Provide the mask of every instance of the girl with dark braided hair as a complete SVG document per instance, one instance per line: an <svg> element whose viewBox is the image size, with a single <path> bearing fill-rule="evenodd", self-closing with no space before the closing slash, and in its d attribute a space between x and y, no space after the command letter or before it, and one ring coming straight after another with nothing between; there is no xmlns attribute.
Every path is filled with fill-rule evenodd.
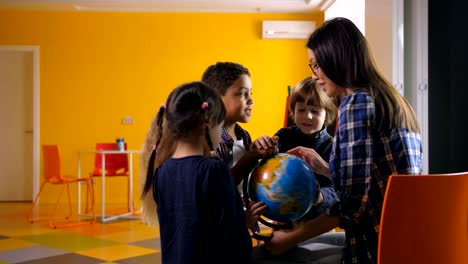
<svg viewBox="0 0 468 264"><path fill-rule="evenodd" d="M156 203L160 230L162 257L162 263L250 263L252 246L246 224L242 203L229 169L222 160L212 157L211 153L215 150L221 139L221 130L224 124L226 110L220 97L216 91L201 82L192 82L180 86L171 92L165 106L159 111L163 111L159 124L159 133L156 137L159 143L150 158L147 177L143 193L143 199L151 193Z"/></svg>

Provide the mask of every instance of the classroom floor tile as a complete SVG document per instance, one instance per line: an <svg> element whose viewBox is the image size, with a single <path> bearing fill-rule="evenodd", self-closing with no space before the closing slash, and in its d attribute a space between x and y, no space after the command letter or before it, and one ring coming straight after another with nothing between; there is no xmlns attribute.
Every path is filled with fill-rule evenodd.
<svg viewBox="0 0 468 264"><path fill-rule="evenodd" d="M37 246L30 247L0 252L0 260L9 263L17 263L39 259L58 255L62 255L69 252L63 250L39 245Z"/></svg>
<svg viewBox="0 0 468 264"><path fill-rule="evenodd" d="M33 243L28 241L19 240L17 239L9 238L7 239L1 239L0 242L0 252L10 250L22 248L29 247L37 245L37 243Z"/></svg>
<svg viewBox="0 0 468 264"><path fill-rule="evenodd" d="M138 257L134 257L126 259L120 260L119 259L118 263L125 264L139 264L146 263L157 264L161 264L161 254L159 253L154 253L152 254L145 255Z"/></svg>
<svg viewBox="0 0 468 264"><path fill-rule="evenodd" d="M159 228L146 226L138 219L123 219L103 224L99 223L53 229L49 227L47 221L40 221L31 223L26 219L32 203L0 203L0 264L18 263L25 264L60 264L64 263L71 264L111 264L134 263L160 263ZM39 211L43 212L48 210L50 206L46 205L43 207L39 206Z"/></svg>
<svg viewBox="0 0 468 264"><path fill-rule="evenodd" d="M102 260L89 257L73 253L67 253L69 254L65 254L54 256L38 259L17 263L20 264L73 264L97 264L102 262Z"/></svg>
<svg viewBox="0 0 468 264"><path fill-rule="evenodd" d="M100 247L110 246L116 244L116 242L111 241L77 234L65 232L64 231L55 233L30 236L19 237L19 239L25 240L48 246L73 252L85 250Z"/></svg>
<svg viewBox="0 0 468 264"><path fill-rule="evenodd" d="M108 247L103 247L92 249L76 252L82 255L93 257L109 261L117 261L121 259L125 259L133 257L155 253L156 251L151 249L130 245L115 245Z"/></svg>
<svg viewBox="0 0 468 264"><path fill-rule="evenodd" d="M157 250L159 250L161 249L160 240L159 238L154 238L156 239L151 239L140 241L128 243L130 244L141 247Z"/></svg>

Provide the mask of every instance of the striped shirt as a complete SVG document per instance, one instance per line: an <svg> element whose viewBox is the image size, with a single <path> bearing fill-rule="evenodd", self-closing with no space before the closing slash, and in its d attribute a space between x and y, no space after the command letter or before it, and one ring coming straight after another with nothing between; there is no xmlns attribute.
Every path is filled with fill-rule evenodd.
<svg viewBox="0 0 468 264"><path fill-rule="evenodd" d="M403 128L397 128L389 131L379 132L374 126L374 120L376 119L374 99L366 92L359 91L345 97L339 106L339 122L332 149L330 160L330 171L339 197L339 201L326 210L326 214L341 216L340 227L346 230L346 245L343 257L344 263L377 263L378 235L384 195L389 176L393 174L420 174L422 170L422 148L420 135Z"/></svg>

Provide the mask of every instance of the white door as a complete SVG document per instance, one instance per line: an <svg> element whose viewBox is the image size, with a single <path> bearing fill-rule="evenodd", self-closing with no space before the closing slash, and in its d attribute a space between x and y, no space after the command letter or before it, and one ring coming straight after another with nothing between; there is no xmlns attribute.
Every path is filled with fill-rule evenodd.
<svg viewBox="0 0 468 264"><path fill-rule="evenodd" d="M2 124L0 130L0 201L32 201L33 187L33 100L34 71L33 53L26 51L5 51L0 50L0 123Z"/></svg>

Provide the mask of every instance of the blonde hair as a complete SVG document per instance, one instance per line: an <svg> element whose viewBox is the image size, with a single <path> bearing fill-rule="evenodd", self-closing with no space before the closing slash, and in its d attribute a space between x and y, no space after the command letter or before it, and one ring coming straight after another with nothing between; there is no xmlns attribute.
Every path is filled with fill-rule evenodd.
<svg viewBox="0 0 468 264"><path fill-rule="evenodd" d="M161 127L160 125L162 121L164 110L162 105L152 120L149 130L146 135L145 141L143 145L140 157L140 182L145 183L147 179L147 173L149 165L151 155L157 143L158 143L161 132ZM152 192L144 192L141 197L142 203L142 222L147 225L154 227L158 225L157 220L156 202L153 197Z"/></svg>
<svg viewBox="0 0 468 264"><path fill-rule="evenodd" d="M319 106L324 108L326 113L324 124L324 126L328 126L335 119L337 112L336 106L333 102L320 87L319 88L315 81L312 77L308 77L297 83L292 93L290 98L289 107L290 114L293 118L294 116L295 107L297 103L303 103L307 105Z"/></svg>

